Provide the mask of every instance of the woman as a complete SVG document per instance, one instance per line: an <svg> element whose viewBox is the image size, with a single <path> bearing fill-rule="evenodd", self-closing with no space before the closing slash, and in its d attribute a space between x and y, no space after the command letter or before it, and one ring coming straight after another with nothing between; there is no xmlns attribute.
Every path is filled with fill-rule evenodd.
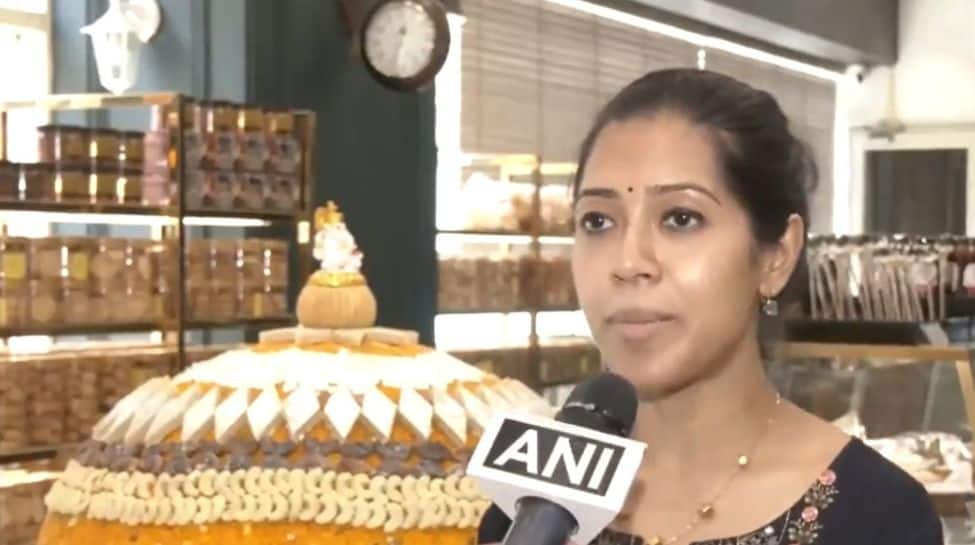
<svg viewBox="0 0 975 545"><path fill-rule="evenodd" d="M575 184L573 274L581 305L608 369L632 381L642 399L632 437L649 445L625 512L596 540L600 545L632 544L932 545L942 543L940 523L922 486L864 444L780 398L763 372L759 334L760 324L777 313L801 281L808 210L805 188L815 179L815 167L805 147L793 135L779 106L769 94L714 72L682 69L651 72L622 90L602 111L584 142Z"/></svg>

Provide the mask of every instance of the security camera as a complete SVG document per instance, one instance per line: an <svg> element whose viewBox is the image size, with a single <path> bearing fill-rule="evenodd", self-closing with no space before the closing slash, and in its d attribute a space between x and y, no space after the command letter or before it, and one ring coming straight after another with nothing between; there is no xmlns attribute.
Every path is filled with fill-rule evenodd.
<svg viewBox="0 0 975 545"><path fill-rule="evenodd" d="M858 64L849 65L846 71L847 75L854 77L858 83L863 83L864 80L867 74L868 70L865 66Z"/></svg>

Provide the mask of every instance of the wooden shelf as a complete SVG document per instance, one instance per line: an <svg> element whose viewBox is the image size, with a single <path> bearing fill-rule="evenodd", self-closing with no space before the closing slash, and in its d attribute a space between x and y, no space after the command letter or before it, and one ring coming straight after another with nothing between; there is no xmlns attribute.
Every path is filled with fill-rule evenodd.
<svg viewBox="0 0 975 545"><path fill-rule="evenodd" d="M0 338L38 335L43 336L96 335L118 333L133 333L165 330L175 328L160 322L134 322L130 323L63 325L32 325L17 327L0 328Z"/></svg>
<svg viewBox="0 0 975 545"><path fill-rule="evenodd" d="M253 219L271 222L290 221L294 221L297 216L302 214L298 212L271 211L265 212L260 211L228 210L187 209L184 216L210 218L230 218Z"/></svg>
<svg viewBox="0 0 975 545"><path fill-rule="evenodd" d="M37 335L44 336L97 335L120 333L134 333L156 331L174 331L179 328L174 321L162 321L160 322L144 322L47 326L41 326L37 325L7 328L0 328L0 338ZM293 317L286 316L274 318L226 320L222 321L196 320L188 320L185 324L185 329L211 329L241 327L276 327L293 325L295 321Z"/></svg>
<svg viewBox="0 0 975 545"><path fill-rule="evenodd" d="M886 345L789 342L776 345L774 354L780 359L801 358L816 358L850 360L884 360L869 363L876 366L892 366L906 363L921 362L968 361L970 352L969 348L956 346L906 345Z"/></svg>
<svg viewBox="0 0 975 545"><path fill-rule="evenodd" d="M51 459L55 458L61 454L76 448L78 444L72 443L67 444L48 446L27 447L10 451L0 451L0 465L7 464L23 463Z"/></svg>
<svg viewBox="0 0 975 545"><path fill-rule="evenodd" d="M0 102L0 111L27 109L35 109L53 111L77 110L130 107L165 106L174 103L179 96L177 93L167 92L157 92L140 94L114 95L105 93L99 94L55 94L29 100Z"/></svg>
<svg viewBox="0 0 975 545"><path fill-rule="evenodd" d="M60 203L50 203L23 201L0 201L0 211L49 212L91 214L134 215L157 216L175 215L175 210L169 207L132 204L90 203L74 203L70 202Z"/></svg>
<svg viewBox="0 0 975 545"><path fill-rule="evenodd" d="M293 326L296 321L293 317L287 316L286 317L253 319L246 319L219 321L193 320L188 320L185 324L185 329L213 329L239 327L249 327L268 328L289 326Z"/></svg>

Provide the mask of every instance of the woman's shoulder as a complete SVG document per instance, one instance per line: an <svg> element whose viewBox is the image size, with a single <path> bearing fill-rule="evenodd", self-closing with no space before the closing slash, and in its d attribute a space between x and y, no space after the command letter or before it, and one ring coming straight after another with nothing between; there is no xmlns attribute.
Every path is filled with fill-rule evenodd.
<svg viewBox="0 0 975 545"><path fill-rule="evenodd" d="M836 513L855 527L869 531L871 542L897 544L926 544L941 543L941 524L926 490L917 480L862 441L854 438L844 448L833 464L838 492Z"/></svg>
<svg viewBox="0 0 975 545"><path fill-rule="evenodd" d="M845 482L846 487L855 488L864 493L872 495L881 494L886 497L914 499L918 501L929 501L928 495L923 485L898 466L859 439L852 437L834 462L833 469Z"/></svg>

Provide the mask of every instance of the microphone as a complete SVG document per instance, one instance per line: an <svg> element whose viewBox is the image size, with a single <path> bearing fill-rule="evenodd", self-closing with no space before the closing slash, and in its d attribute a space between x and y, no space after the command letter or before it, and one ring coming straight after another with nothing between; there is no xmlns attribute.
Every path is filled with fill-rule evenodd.
<svg viewBox="0 0 975 545"><path fill-rule="evenodd" d="M604 373L586 380L574 389L554 420L511 414L497 415L487 427L472 456L467 471L495 503L484 516L479 531L479 543L503 540L504 545L564 545L570 538L583 545L595 538L621 510L644 454L645 445L627 438L636 416L637 398L634 386L615 374Z"/></svg>

